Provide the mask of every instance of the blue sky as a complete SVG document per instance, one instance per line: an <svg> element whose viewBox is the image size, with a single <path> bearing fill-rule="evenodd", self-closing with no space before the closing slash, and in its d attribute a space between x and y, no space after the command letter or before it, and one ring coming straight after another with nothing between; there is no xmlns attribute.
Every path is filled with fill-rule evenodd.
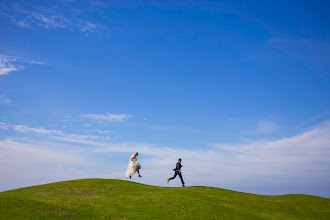
<svg viewBox="0 0 330 220"><path fill-rule="evenodd" d="M133 179L142 183L164 186L178 157L183 159L183 173L188 185L206 185L259 194L276 194L301 193L330 197L330 84L330 26L329 3L325 1L179 1L129 1L121 2L60 0L56 1L0 1L0 159L0 191L61 180L80 178L121 178L126 168L129 157L134 151L140 151L143 179ZM180 186L178 180L170 186Z"/></svg>

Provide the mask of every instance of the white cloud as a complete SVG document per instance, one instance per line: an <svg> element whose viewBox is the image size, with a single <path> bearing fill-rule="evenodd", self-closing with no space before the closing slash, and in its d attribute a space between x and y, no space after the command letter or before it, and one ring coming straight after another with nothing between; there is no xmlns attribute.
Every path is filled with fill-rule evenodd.
<svg viewBox="0 0 330 220"><path fill-rule="evenodd" d="M18 64L18 58L10 56L0 54L0 75L5 75L9 73L10 72L17 71L23 68L22 67L22 66Z"/></svg>
<svg viewBox="0 0 330 220"><path fill-rule="evenodd" d="M35 19L34 22L36 24L45 28L55 28L53 29L62 28L66 28L70 25L70 21L61 14L57 14L55 11L48 9L47 9L40 10L42 11L32 13L33 18L31 19Z"/></svg>
<svg viewBox="0 0 330 220"><path fill-rule="evenodd" d="M46 64L46 63L38 61L28 60L23 58L11 56L0 54L0 75L5 75L11 72L16 71L22 70L24 68L23 64L25 63L32 64Z"/></svg>
<svg viewBox="0 0 330 220"><path fill-rule="evenodd" d="M7 130L8 128L7 124L5 123L0 122L0 128L4 130Z"/></svg>
<svg viewBox="0 0 330 220"><path fill-rule="evenodd" d="M55 10L50 8L30 7L25 7L15 3L9 5L6 16L10 18L12 22L18 25L23 28L30 28L34 26L39 26L45 28L55 28L53 29L62 28L67 28L70 24L72 22L63 15Z"/></svg>
<svg viewBox="0 0 330 220"><path fill-rule="evenodd" d="M2 66L0 63L0 75L4 75L10 73L8 72L18 71L19 69L15 67L8 67Z"/></svg>
<svg viewBox="0 0 330 220"><path fill-rule="evenodd" d="M126 120L132 116L128 114L85 114L81 116L84 117L86 117L95 120L103 121L116 122L121 122Z"/></svg>
<svg viewBox="0 0 330 220"><path fill-rule="evenodd" d="M213 147L219 150L234 155L236 163L248 170L246 172L253 176L260 174L265 175L269 175L274 174L287 176L287 178L298 175L302 177L310 177L316 174L322 175L326 173L330 174L330 135L330 122L328 121L311 130L305 132L299 135L293 137L285 138L275 141L259 141L244 145L226 145L218 144ZM326 181L330 181L329 177Z"/></svg>
<svg viewBox="0 0 330 220"><path fill-rule="evenodd" d="M47 63L39 61L27 60L23 61L24 63L35 64L47 64Z"/></svg>
<svg viewBox="0 0 330 220"><path fill-rule="evenodd" d="M74 31L76 30L84 32L86 36L91 33L94 33L103 28L103 26L92 22L87 19L90 12L86 9L81 9L73 8L72 5L68 4L59 5L48 7L35 6L22 3L20 4L14 3L9 5L7 9L0 17L3 17L4 19L8 19L15 24L23 28L28 29L36 27L39 27L47 29L65 29L70 31Z"/></svg>
<svg viewBox="0 0 330 220"><path fill-rule="evenodd" d="M17 163L24 163L25 158L29 158L33 162L37 163L44 162L54 162L77 163L82 163L82 161L73 156L68 155L63 151L61 152L54 149L50 149L46 147L48 145L41 145L34 143L32 144L20 142L10 139L6 139L1 141L0 142L0 146L2 153L1 155L2 163L4 163L4 159L6 164L13 163L15 160L15 164L18 165ZM10 152L14 153L16 158L11 158L7 156Z"/></svg>
<svg viewBox="0 0 330 220"><path fill-rule="evenodd" d="M90 32L98 28L98 25L95 24L90 22L86 22L86 24L81 27L80 30L80 31L85 32Z"/></svg>
<svg viewBox="0 0 330 220"><path fill-rule="evenodd" d="M31 28L31 25L28 21L24 20L18 20L12 19L12 22L19 26L23 28L27 28L25 29Z"/></svg>
<svg viewBox="0 0 330 220"><path fill-rule="evenodd" d="M104 130L94 130L97 132L101 134L105 134L112 133L112 131Z"/></svg>
<svg viewBox="0 0 330 220"><path fill-rule="evenodd" d="M2 94L1 96L0 94L0 103L8 104L12 102L11 101L6 95Z"/></svg>
<svg viewBox="0 0 330 220"><path fill-rule="evenodd" d="M62 135L63 133L62 131L56 130L49 130L42 128L32 128L28 126L22 125L12 125L10 126L14 128L14 130L22 132L33 132L43 134L53 134Z"/></svg>
<svg viewBox="0 0 330 220"><path fill-rule="evenodd" d="M68 142L73 142L80 143L82 140L89 139L107 140L111 138L107 136L106 137L102 136L97 136L81 134L67 134L60 130L52 130L46 129L42 127L35 128L24 125L11 125L4 123L0 123L0 129L6 129L11 128L16 131L24 133L34 133L42 135L46 135L49 138L61 140L64 140Z"/></svg>
<svg viewBox="0 0 330 220"><path fill-rule="evenodd" d="M30 143L23 143L25 142L10 139L0 140L0 191L5 190L39 184L42 184L51 182L71 179L88 177L88 175L75 167L86 167L86 161L83 156L73 151L69 148L65 148L59 145L55 145L54 143L40 143L36 142Z"/></svg>

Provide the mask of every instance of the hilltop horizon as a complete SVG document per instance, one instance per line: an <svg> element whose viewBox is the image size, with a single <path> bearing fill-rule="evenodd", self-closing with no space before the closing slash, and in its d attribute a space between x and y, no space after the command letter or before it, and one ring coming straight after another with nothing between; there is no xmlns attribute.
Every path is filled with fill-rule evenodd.
<svg viewBox="0 0 330 220"><path fill-rule="evenodd" d="M96 179L87 179L83 180L67 181L31 187L0 193L0 214L4 219L49 218L136 218L140 219L161 217L168 219L179 218L222 219L325 219L330 216L330 200L319 197L303 195L262 196L209 187L157 187L134 183L127 181Z"/></svg>

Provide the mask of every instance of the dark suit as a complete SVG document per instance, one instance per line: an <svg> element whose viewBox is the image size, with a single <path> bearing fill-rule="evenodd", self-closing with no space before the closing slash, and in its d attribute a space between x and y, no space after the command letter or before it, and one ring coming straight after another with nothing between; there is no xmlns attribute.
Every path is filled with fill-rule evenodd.
<svg viewBox="0 0 330 220"><path fill-rule="evenodd" d="M171 178L168 179L170 180L174 179L178 174L180 178L183 185L185 184L183 180L182 175L180 171L182 166L180 162L177 162L176 167L177 168L173 169L175 172L174 176Z"/></svg>

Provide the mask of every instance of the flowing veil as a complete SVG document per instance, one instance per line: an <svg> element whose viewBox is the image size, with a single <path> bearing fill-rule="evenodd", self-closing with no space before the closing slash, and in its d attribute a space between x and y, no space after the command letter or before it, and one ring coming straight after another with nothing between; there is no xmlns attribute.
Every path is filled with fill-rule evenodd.
<svg viewBox="0 0 330 220"><path fill-rule="evenodd" d="M129 177L134 175L136 171L140 169L141 167L141 165L137 162L137 158L133 159L135 160L133 162L132 159L137 153L138 152L134 152L131 156L129 160L129 163L125 174L125 178L129 178Z"/></svg>

